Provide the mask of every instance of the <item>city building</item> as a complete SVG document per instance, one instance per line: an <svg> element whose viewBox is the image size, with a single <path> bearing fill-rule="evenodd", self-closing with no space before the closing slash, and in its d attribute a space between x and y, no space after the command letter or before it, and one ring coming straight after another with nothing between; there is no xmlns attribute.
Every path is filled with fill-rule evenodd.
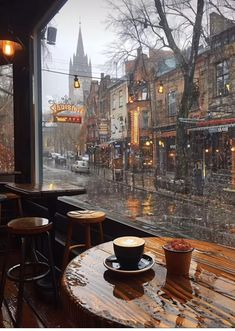
<svg viewBox="0 0 235 331"><path fill-rule="evenodd" d="M151 73L149 70L149 60L147 55L142 52L142 48L137 49L137 55L135 59L127 62L126 65L126 75L128 78L128 84L127 88L128 92L127 104L128 120L128 144L129 148L128 167L135 171L142 170L149 167L152 167L153 163L153 151L152 128L153 110L150 97L150 89Z"/></svg>
<svg viewBox="0 0 235 331"><path fill-rule="evenodd" d="M224 172L234 177L234 152L235 148L234 135L235 120L234 113L235 106L233 86L235 81L234 50L235 45L234 40L235 27L229 20L229 28L226 23L222 25L220 20L219 27L226 29L218 33L218 27L215 30L216 34L210 36L210 45L206 48L200 48L195 70L193 98L193 103L189 113L188 119L178 119L184 122L188 130L188 155L190 160L191 172L196 162L199 163L205 178L210 171L215 172ZM182 73L175 63L174 67L158 73L155 84L156 106L156 125L154 128L156 135L157 163L158 173L160 175L170 172L174 173L175 167L175 151L176 147L175 142L177 116L182 93L184 87ZM218 15L211 15L211 23L215 28ZM162 85L162 90L159 94L159 86Z"/></svg>
<svg viewBox="0 0 235 331"><path fill-rule="evenodd" d="M112 84L109 89L110 93L110 140L109 144L110 154L110 158L111 164L119 162L118 166L123 169L127 169L128 152L129 148L128 147L127 134L128 124L127 101L127 78L124 76Z"/></svg>
<svg viewBox="0 0 235 331"><path fill-rule="evenodd" d="M98 144L99 144L99 140L98 123L97 125L98 117L98 81L92 80L89 95L87 96L85 106L84 104L85 113L83 125L85 125L87 130L83 132L86 138L86 149L89 154L91 163L96 163L97 161L95 157L95 149Z"/></svg>

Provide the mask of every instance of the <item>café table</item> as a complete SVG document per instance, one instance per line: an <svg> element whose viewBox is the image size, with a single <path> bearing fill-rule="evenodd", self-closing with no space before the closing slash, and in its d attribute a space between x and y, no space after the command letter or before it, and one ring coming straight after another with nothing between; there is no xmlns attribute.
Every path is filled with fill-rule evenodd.
<svg viewBox="0 0 235 331"><path fill-rule="evenodd" d="M21 173L21 171L4 171L0 170L0 176L9 176L20 175Z"/></svg>
<svg viewBox="0 0 235 331"><path fill-rule="evenodd" d="M14 179L16 175L20 175L22 173L19 171L4 171L0 170L0 190L2 185L3 187L6 183L11 181L14 180Z"/></svg>
<svg viewBox="0 0 235 331"><path fill-rule="evenodd" d="M83 187L65 183L47 183L37 184L13 183L9 183L4 186L11 191L22 195L27 198L33 198L38 197L45 198L47 204L49 217L50 221L53 221L56 210L57 197L61 196L65 196L78 195L86 193L86 189Z"/></svg>
<svg viewBox="0 0 235 331"><path fill-rule="evenodd" d="M189 276L173 276L167 275L164 254L162 247L171 238L146 237L145 253L153 258L155 262L150 270L140 273L130 273L130 274L115 272L106 268L103 263L113 252L112 241L91 248L73 259L66 268L61 281L61 294L63 305L75 327L147 327L151 328L160 327L174 328L178 327L195 328L210 328L235 327L235 249L197 240L188 240L194 248Z"/></svg>

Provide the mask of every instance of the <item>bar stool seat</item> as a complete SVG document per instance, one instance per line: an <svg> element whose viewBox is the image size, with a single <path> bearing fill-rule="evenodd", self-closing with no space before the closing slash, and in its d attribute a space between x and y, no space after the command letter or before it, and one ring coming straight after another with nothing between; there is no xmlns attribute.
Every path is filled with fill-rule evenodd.
<svg viewBox="0 0 235 331"><path fill-rule="evenodd" d="M18 328L22 322L23 301L24 283L26 282L38 280L46 276L50 271L54 292L55 304L58 298L54 267L51 244L50 231L52 228L52 223L49 223L48 219L39 217L25 217L23 218L17 218L10 221L6 226L8 234L7 245L4 256L0 292L0 304L2 304L4 297L4 291L6 280L6 278L19 283L18 295L17 299L16 320L15 324ZM21 240L21 252L20 263L8 269L7 266L12 236L19 236ZM47 240L46 242L48 250L48 263L39 260L36 248L36 238L44 236L45 236ZM26 251L32 255L30 261L26 260L27 255ZM31 244L31 247L26 245Z"/></svg>
<svg viewBox="0 0 235 331"><path fill-rule="evenodd" d="M12 201L14 200L16 202L17 208L18 209L17 212L18 215L16 216L23 216L23 211L21 199L21 196L17 194L9 192L5 192L1 194L0 195L0 224L1 226L2 216L2 204L6 203L4 202Z"/></svg>
<svg viewBox="0 0 235 331"><path fill-rule="evenodd" d="M62 271L64 271L68 263L69 259L69 255L71 250L77 247L83 247L86 249L88 249L92 247L91 242L91 225L96 224L99 226L99 230L100 240L101 244L104 241L103 232L102 222L105 220L106 216L105 212L99 211L86 210L82 211L79 210L75 211L71 211L67 213L68 221L68 227L66 241L63 260ZM72 234L73 230L73 225L75 224L79 224L85 227L85 242L81 244L73 245L71 245Z"/></svg>

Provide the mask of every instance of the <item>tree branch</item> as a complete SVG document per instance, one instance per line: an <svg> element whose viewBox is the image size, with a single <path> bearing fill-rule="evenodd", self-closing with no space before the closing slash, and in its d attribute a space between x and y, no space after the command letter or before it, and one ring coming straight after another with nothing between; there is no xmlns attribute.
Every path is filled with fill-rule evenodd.
<svg viewBox="0 0 235 331"><path fill-rule="evenodd" d="M163 8L160 0L155 0L155 5L160 18L161 25L163 28L170 47L173 51L179 64L180 64L182 69L184 72L187 71L188 67L188 65L183 55L180 50L176 44L172 34L172 31L169 26L165 13L163 12Z"/></svg>

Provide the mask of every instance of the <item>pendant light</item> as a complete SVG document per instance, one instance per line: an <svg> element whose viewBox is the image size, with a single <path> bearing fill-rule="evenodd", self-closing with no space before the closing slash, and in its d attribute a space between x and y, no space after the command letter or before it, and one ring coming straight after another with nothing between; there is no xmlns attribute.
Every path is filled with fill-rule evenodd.
<svg viewBox="0 0 235 331"><path fill-rule="evenodd" d="M6 33L4 33L0 34L0 52L2 52L3 56L9 58L13 57L17 51L23 50L23 45L21 41L15 36L12 30L8 29Z"/></svg>
<svg viewBox="0 0 235 331"><path fill-rule="evenodd" d="M74 88L80 88L80 83L78 79L78 77L79 76L75 75L74 80Z"/></svg>
<svg viewBox="0 0 235 331"><path fill-rule="evenodd" d="M164 91L164 87L162 82L161 80L158 88L158 93L163 94Z"/></svg>

